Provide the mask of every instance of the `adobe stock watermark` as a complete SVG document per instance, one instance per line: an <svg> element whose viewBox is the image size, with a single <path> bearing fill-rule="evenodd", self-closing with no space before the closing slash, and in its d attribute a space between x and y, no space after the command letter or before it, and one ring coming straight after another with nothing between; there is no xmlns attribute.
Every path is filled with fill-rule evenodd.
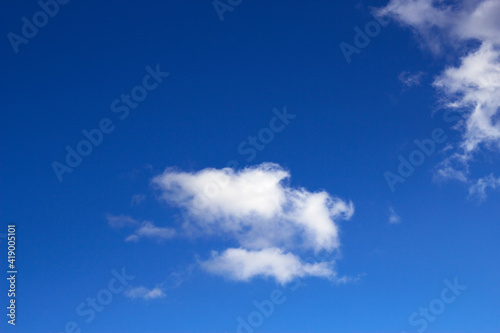
<svg viewBox="0 0 500 333"><path fill-rule="evenodd" d="M16 55L19 51L19 46L22 44L28 44L28 42L38 34L39 30L47 25L50 19L55 17L59 13L60 5L64 5L70 2L70 0L39 0L38 4L41 10L34 13L30 21L25 15L21 19L22 24L21 29L21 33L20 35L13 32L8 32L7 37Z"/></svg>
<svg viewBox="0 0 500 333"><path fill-rule="evenodd" d="M125 268L122 268L120 273L113 269L111 273L113 276L108 282L105 288L100 289L95 295L95 297L88 297L78 305L75 310L76 314L83 319L86 324L90 324L95 318L97 313L101 312L113 301L113 295L115 295L123 292L126 286L128 286L130 281L134 280L136 276L127 275ZM58 333L82 333L81 325L74 321L69 321L65 324L64 331Z"/></svg>
<svg viewBox="0 0 500 333"><path fill-rule="evenodd" d="M363 29L356 26L353 29L355 33L352 44L342 41L339 46L348 64L352 62L351 58L353 54L360 54L362 49L366 48L370 44L372 39L379 35L383 27L387 26L390 22L390 18L383 18L376 15L372 10L372 15L376 19L366 23Z"/></svg>
<svg viewBox="0 0 500 333"><path fill-rule="evenodd" d="M227 12L231 12L243 2L243 0L213 0L212 4L221 22L225 21L224 20L224 13Z"/></svg>
<svg viewBox="0 0 500 333"><path fill-rule="evenodd" d="M425 162L426 158L434 154L437 148L437 145L445 143L448 139L448 137L442 128L436 128L431 131L430 137L422 140L414 140L414 144L418 147L409 153L408 158L406 158L401 155L398 156L399 163L396 174L386 169L383 175L391 192L394 192L396 184L400 183L404 183L407 178L414 174L417 167L422 165ZM447 110L443 115L443 120L448 123L456 121L461 118L458 115L450 116L450 112L456 112L452 110Z"/></svg>
<svg viewBox="0 0 500 333"><path fill-rule="evenodd" d="M415 326L418 333L423 333L427 329L428 325L436 320L438 316L442 314L446 310L447 306L454 302L462 293L468 287L465 285L459 285L456 276L453 283L446 279L443 281L446 287L442 289L439 299L438 297L430 301L428 307L421 307L409 316L408 321L411 326ZM407 333L405 330L400 333Z"/></svg>
<svg viewBox="0 0 500 333"><path fill-rule="evenodd" d="M286 106L280 111L274 107L272 111L274 115L269 121L268 126L261 128L255 137L251 135L245 140L240 143L237 148L238 153L243 156L248 155L245 159L247 163L253 161L256 157L258 152L264 150L266 146L274 140L275 134L282 132L290 123L290 120L296 119L297 115L288 113ZM206 183L201 194L197 196L193 202L192 214L199 216L208 202L219 195L221 189L225 188L229 182L228 177L223 174L220 178L213 177L211 182ZM225 167L237 169L241 163L235 160L230 160ZM189 218L184 210L180 209L184 221L189 221Z"/></svg>
<svg viewBox="0 0 500 333"><path fill-rule="evenodd" d="M296 115L287 113L287 107L285 106L281 112L275 108L272 111L275 116L271 118L267 127L261 128L256 136L249 135L246 140L242 141L238 146L237 150L240 155L249 155L246 159L247 163L255 159L258 151L263 151L267 145L274 140L274 135L281 132L289 125L290 121L296 118Z"/></svg>
<svg viewBox="0 0 500 333"><path fill-rule="evenodd" d="M261 326L264 322L265 318L269 317L274 313L276 305L280 305L284 303L287 299L282 289L275 289L271 291L268 299L266 299L260 302L256 300L252 302L255 307L257 309L251 312L243 319L240 315L236 319L238 323L236 333L253 333L255 329Z"/></svg>
<svg viewBox="0 0 500 333"><path fill-rule="evenodd" d="M83 139L77 143L75 149L69 145L65 146L66 153L65 163L52 161L51 166L59 182L63 182L63 175L66 173L71 173L82 163L83 159L91 154L94 148L98 146L103 142L105 134L110 134L115 130L116 126L110 118L106 117L100 120L97 127L89 130L85 129L82 130ZM112 101L110 106L111 112L117 114L119 119L123 120L127 118L132 110L138 107L140 102L144 101L150 92L157 88L170 73L160 71L160 65L157 64L155 70L148 65L145 69L147 73L142 79L142 83L132 88L129 94L124 94Z"/></svg>

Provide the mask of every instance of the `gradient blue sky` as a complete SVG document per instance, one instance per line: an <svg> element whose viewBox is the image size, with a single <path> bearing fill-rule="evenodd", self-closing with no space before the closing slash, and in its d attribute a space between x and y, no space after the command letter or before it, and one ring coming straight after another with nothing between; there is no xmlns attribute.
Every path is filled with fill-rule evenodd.
<svg viewBox="0 0 500 333"><path fill-rule="evenodd" d="M18 301L16 328L8 324L2 311L1 332L64 332L66 323L74 321L82 332L237 332L237 317L247 318L255 308L253 302L268 299L272 289L281 289L286 298L255 332L416 332L418 327L409 324L409 316L439 297L447 279L469 287L428 326L427 332L500 332L499 191L487 190L487 197L469 196L469 187L479 178L500 172L498 146L482 147L473 152L466 181L445 181L436 176L436 169L449 155L441 151L448 143L456 147L464 140L464 132L443 120L444 109L438 107L444 94L431 85L447 66L459 66L461 57L479 47L473 38L439 53L429 49L424 38L395 19L347 62L338 44L353 43L355 26L363 28L373 19L369 7L383 7L388 1L243 1L220 20L211 1L122 1L118 2L74 1L61 5L57 14L15 53L6 35L10 32L21 34L23 15L30 19L40 8L36 1L2 1L1 6L2 56L0 206L1 233L6 233L7 224L17 224ZM216 237L175 237L159 242L142 238L139 242L124 242L134 228L111 228L106 217L123 215L161 227L178 228L182 216L179 208L162 201L150 181L170 166L186 172L225 167L233 159L242 167L273 161L291 172L290 186L325 192L353 202L356 210L350 220L338 221L341 245L335 267L337 274L353 278L344 284L313 276L300 279L305 285L295 291L271 278L256 277L247 281L236 281L204 271L198 263L208 258L212 250L222 251L232 240ZM113 299L89 324L74 309L88 297L95 297L122 268L135 277L129 287L161 288L163 297L149 299L135 298L124 292L113 295ZM115 127L83 162L59 181L52 168L53 161L64 163L67 145L74 147L83 139L82 130L96 128L104 117L110 119ZM384 177L385 171L397 172L399 154L406 158L417 148L413 140L428 139L435 128L442 128L447 137L410 177L391 191ZM240 143L269 125L274 109L284 109L297 116L249 163L237 150ZM123 121L111 109L112 102L139 84L147 73L146 66L170 73ZM401 80L401 73L421 74L411 88ZM1 238L1 268L6 271L6 242ZM0 283L1 304L5 312L7 282Z"/></svg>

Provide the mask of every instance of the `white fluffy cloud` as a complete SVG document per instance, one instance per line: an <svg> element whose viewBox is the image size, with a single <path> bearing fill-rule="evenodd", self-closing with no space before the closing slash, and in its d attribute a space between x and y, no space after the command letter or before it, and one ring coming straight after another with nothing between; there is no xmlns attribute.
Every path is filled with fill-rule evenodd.
<svg viewBox="0 0 500 333"><path fill-rule="evenodd" d="M450 99L447 107L462 110L465 118L464 126L465 130L462 148L466 154L475 151L480 144L493 145L500 147L500 124L497 119L500 114L500 51L491 44L485 41L477 51L470 53L463 58L460 66L447 68L435 81L435 86L442 90Z"/></svg>
<svg viewBox="0 0 500 333"><path fill-rule="evenodd" d="M496 0L467 0L451 2L440 0L390 0L387 6L378 10L377 15L390 16L398 22L411 28L432 51L438 53L443 50L443 44L449 43L455 46L459 43L469 40L487 41L498 44L500 40L498 33L500 26L498 18L500 11L500 2Z"/></svg>
<svg viewBox="0 0 500 333"><path fill-rule="evenodd" d="M238 280L247 281L256 276L273 277L280 283L284 284L298 277L310 276L327 277L331 277L335 275L331 263L324 262L311 264L301 262L300 258L291 253L284 253L280 248L266 248L261 250L251 251L240 248L231 248L226 250L221 254L213 252L211 260L202 263L203 267L210 272L226 276L233 279Z"/></svg>
<svg viewBox="0 0 500 333"><path fill-rule="evenodd" d="M130 298L135 299L140 298L146 300L148 300L165 297L165 293L162 289L158 288L149 289L145 287L135 287L129 289L125 291L125 295Z"/></svg>
<svg viewBox="0 0 500 333"><path fill-rule="evenodd" d="M377 14L390 16L400 23L411 28L432 51L439 54L445 48L469 50L459 61L458 65L449 66L435 79L434 86L443 93L446 107L453 109L461 114L462 120L456 128L462 130L462 140L437 172L438 176L452 178L464 181L468 170L468 163L472 158L474 153L483 148L497 150L500 146L500 4L499 0L466 0L459 2L453 2L438 0L391 0L386 7L379 10ZM471 40L477 43L476 47L470 47Z"/></svg>
<svg viewBox="0 0 500 333"><path fill-rule="evenodd" d="M481 1L468 1L467 3L466 9L461 12L459 16L455 18L455 22L453 22L453 30L456 36L463 39L476 39L482 41L488 41L496 44L500 44L500 22L499 18L500 10L500 2L496 0L485 0Z"/></svg>
<svg viewBox="0 0 500 333"><path fill-rule="evenodd" d="M184 172L168 169L162 174L154 178L153 182L160 190L163 199L186 210L190 220L184 223L184 230L192 233L230 236L239 243L240 248L228 249L221 254L214 253L211 259L201 265L212 273L219 272L237 280L247 280L255 276L271 276L283 284L293 278L307 275L316 276L332 276L333 272L326 262L313 265L303 264L294 252L301 252L309 250L316 252L325 251L330 252L339 248L340 244L336 221L350 218L354 211L353 204L331 196L326 191L310 192L303 188L293 188L287 185L291 174L278 165L271 163L264 163L257 166L237 171L230 168L218 169L206 169L196 172Z"/></svg>

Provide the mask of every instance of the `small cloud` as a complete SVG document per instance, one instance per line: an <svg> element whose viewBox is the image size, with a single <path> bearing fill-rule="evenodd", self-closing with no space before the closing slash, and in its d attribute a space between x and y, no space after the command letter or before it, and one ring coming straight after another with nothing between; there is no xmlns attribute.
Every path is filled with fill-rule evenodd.
<svg viewBox="0 0 500 333"><path fill-rule="evenodd" d="M456 180L466 183L468 181L465 173L450 166L446 166L440 168L435 171L433 176L433 180L437 181Z"/></svg>
<svg viewBox="0 0 500 333"><path fill-rule="evenodd" d="M130 242L138 242L140 238L140 237L134 234L133 234L129 236L125 239L125 241Z"/></svg>
<svg viewBox="0 0 500 333"><path fill-rule="evenodd" d="M410 87L416 86L420 85L422 77L426 74L424 72L420 71L418 73L412 74L410 72L404 71L400 73L398 77L399 79L405 86Z"/></svg>
<svg viewBox="0 0 500 333"><path fill-rule="evenodd" d="M131 217L130 216L122 215L115 216L113 215L107 215L106 218L110 227L115 228L121 228L127 226L133 226L138 224L139 222Z"/></svg>
<svg viewBox="0 0 500 333"><path fill-rule="evenodd" d="M240 248L231 248L226 250L221 254L214 251L211 259L202 263L202 267L211 273L226 276L233 280L248 281L257 276L269 277L273 277L281 284L285 284L298 277L312 276L321 277L335 277L335 272L333 271L330 263L324 262L312 264L302 262L298 257L291 253L283 253L283 251L277 248L268 248L256 251L250 251Z"/></svg>
<svg viewBox="0 0 500 333"><path fill-rule="evenodd" d="M401 219L399 215L397 214L392 206L393 205L389 206L389 218L388 222L391 224L397 224L401 222Z"/></svg>
<svg viewBox="0 0 500 333"><path fill-rule="evenodd" d="M469 191L469 196L479 198L477 199L482 200L486 199L486 190L489 188L495 189L500 186L500 177L496 178L493 174L488 175L488 176L478 179L476 183L470 186Z"/></svg>
<svg viewBox="0 0 500 333"><path fill-rule="evenodd" d="M146 199L146 196L143 194L137 194L132 196L131 203L132 206L137 205L138 205Z"/></svg>
<svg viewBox="0 0 500 333"><path fill-rule="evenodd" d="M145 221L141 225L134 233L126 238L125 241L130 242L137 242L141 238L148 238L160 240L170 239L176 235L176 233L174 229L163 227L156 227L152 222Z"/></svg>
<svg viewBox="0 0 500 333"><path fill-rule="evenodd" d="M166 296L163 290L157 287L152 289L149 289L145 287L139 286L141 287L134 287L130 289L125 292L125 296L126 296L133 299L141 298L139 299L149 300L158 298L162 298Z"/></svg>
<svg viewBox="0 0 500 333"><path fill-rule="evenodd" d="M442 148L441 152L444 153L453 149L454 148L452 144L451 143L447 143L443 149Z"/></svg>

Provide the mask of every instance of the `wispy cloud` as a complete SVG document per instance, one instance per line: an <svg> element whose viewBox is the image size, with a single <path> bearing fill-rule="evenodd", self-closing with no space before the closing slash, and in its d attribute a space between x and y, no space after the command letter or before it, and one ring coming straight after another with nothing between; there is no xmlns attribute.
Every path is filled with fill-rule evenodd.
<svg viewBox="0 0 500 333"><path fill-rule="evenodd" d="M434 171L433 179L436 181L456 180L464 183L468 182L468 180L466 174L463 170L458 170L453 167L449 165L445 165L442 163L438 165L438 166Z"/></svg>
<svg viewBox="0 0 500 333"><path fill-rule="evenodd" d="M133 287L125 291L125 296L126 296L133 299L138 299L149 300L158 298L162 298L166 296L164 292L161 288L155 287L157 288L149 289L145 287L141 286L139 287Z"/></svg>
<svg viewBox="0 0 500 333"><path fill-rule="evenodd" d="M396 224L401 223L401 219L399 215L395 212L395 210L391 204L389 207L389 217L388 222L391 224Z"/></svg>
<svg viewBox="0 0 500 333"><path fill-rule="evenodd" d="M474 184L469 187L469 194L471 197L475 197L479 199L480 200L484 200L486 197L486 190L489 188L493 189L500 188L500 177L496 177L492 174L488 175L488 176L481 178Z"/></svg>
<svg viewBox="0 0 500 333"><path fill-rule="evenodd" d="M137 194L132 196L131 203L132 206L137 205L138 205L143 202L146 198L147 197L143 194Z"/></svg>
<svg viewBox="0 0 500 333"><path fill-rule="evenodd" d="M409 72L405 71L404 71L399 74L398 78L405 86L410 87L417 86L421 84L421 80L425 74L424 72L420 71L416 73L413 74Z"/></svg>
<svg viewBox="0 0 500 333"><path fill-rule="evenodd" d="M468 180L468 165L474 154L483 149L493 149L497 151L500 147L500 22L500 0L483 0L465 1L459 5L449 2L429 0L391 0L388 5L377 11L379 15L389 16L405 26L410 27L427 47L436 54L442 54L445 49L462 50L456 54L463 54L458 65L454 64L447 67L435 80L433 85L442 94L444 106L455 111L461 115L461 119L456 128L462 132L461 141L456 148L449 151L449 155L442 165L442 169L437 174L442 178L455 179L463 182Z"/></svg>
<svg viewBox="0 0 500 333"><path fill-rule="evenodd" d="M173 238L176 234L176 231L173 229L165 227L159 227L155 226L152 222L144 221L138 229L132 234L125 239L125 241L130 242L130 241L135 242L139 241L142 238L146 238L158 240L164 240Z"/></svg>
<svg viewBox="0 0 500 333"><path fill-rule="evenodd" d="M106 218L108 222L108 225L113 228L121 228L129 226L134 226L138 224L139 224L139 222L133 218L129 216L123 215L107 215Z"/></svg>
<svg viewBox="0 0 500 333"><path fill-rule="evenodd" d="M218 169L206 169L196 172L181 172L171 169L154 178L153 182L161 192L162 198L168 202L186 210L190 218L182 227L192 234L231 237L239 243L240 247L227 249L220 254L216 252L201 266L210 272L219 273L237 280L247 280L257 276L273 276L279 283L284 283L297 276L332 276L334 272L327 262L312 265L302 264L298 255L303 251L330 252L338 249L340 244L336 220L350 219L354 211L353 204L332 196L325 191L310 192L303 188L293 188L287 185L290 178L290 173L278 165L271 163L264 163L257 166L237 171L230 168ZM253 262L257 259L262 260L260 264Z"/></svg>

